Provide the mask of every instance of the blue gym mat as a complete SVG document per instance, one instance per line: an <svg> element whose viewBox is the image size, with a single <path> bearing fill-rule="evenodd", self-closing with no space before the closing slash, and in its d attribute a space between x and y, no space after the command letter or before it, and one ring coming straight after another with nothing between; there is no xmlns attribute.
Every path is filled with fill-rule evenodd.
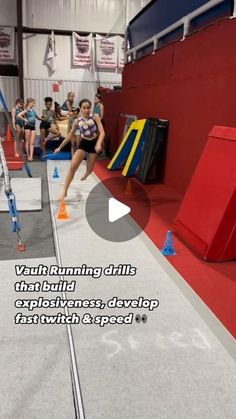
<svg viewBox="0 0 236 419"><path fill-rule="evenodd" d="M47 154L46 159L47 160L70 160L71 158L71 153L69 152L60 152L58 153L53 154L55 153L53 153Z"/></svg>

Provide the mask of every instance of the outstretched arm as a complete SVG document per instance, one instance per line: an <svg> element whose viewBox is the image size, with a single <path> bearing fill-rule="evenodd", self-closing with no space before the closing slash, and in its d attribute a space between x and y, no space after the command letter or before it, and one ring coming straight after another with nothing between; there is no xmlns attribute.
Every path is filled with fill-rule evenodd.
<svg viewBox="0 0 236 419"><path fill-rule="evenodd" d="M73 135L74 135L77 128L78 119L75 119L75 120L70 131L61 144L58 148L54 150L54 153L56 153L60 152L63 148L71 139Z"/></svg>

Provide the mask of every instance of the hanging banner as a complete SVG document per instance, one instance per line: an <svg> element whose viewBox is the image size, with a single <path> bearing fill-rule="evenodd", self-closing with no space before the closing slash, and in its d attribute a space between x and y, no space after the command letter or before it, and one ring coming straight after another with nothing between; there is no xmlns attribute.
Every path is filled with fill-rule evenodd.
<svg viewBox="0 0 236 419"><path fill-rule="evenodd" d="M96 35L96 37L94 41L95 43L95 47L96 67L98 68L102 68L113 69L117 67L117 55L118 50L117 45L117 37L103 37L99 35Z"/></svg>
<svg viewBox="0 0 236 419"><path fill-rule="evenodd" d="M83 37L74 32L72 33L73 59L73 65L75 65L83 67L90 67L92 62L91 58L92 52L92 34Z"/></svg>
<svg viewBox="0 0 236 419"><path fill-rule="evenodd" d="M14 28L8 27L0 27L0 61L10 61L14 60L14 55L15 37Z"/></svg>
<svg viewBox="0 0 236 419"><path fill-rule="evenodd" d="M55 39L54 32L52 31L48 38L48 41L46 55L46 60L47 64L50 69L52 73L55 72L55 60L56 52Z"/></svg>
<svg viewBox="0 0 236 419"><path fill-rule="evenodd" d="M117 36L118 40L118 67L119 69L123 69L124 65L124 61L125 45L125 39L123 37L119 36Z"/></svg>

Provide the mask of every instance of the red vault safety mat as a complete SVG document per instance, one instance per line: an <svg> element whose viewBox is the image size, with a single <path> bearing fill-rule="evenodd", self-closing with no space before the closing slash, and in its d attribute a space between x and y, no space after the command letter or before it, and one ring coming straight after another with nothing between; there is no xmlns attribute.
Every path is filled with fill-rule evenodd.
<svg viewBox="0 0 236 419"><path fill-rule="evenodd" d="M192 178L174 223L175 231L179 237L197 253L206 260L213 261L221 261L236 258L236 128L214 126L212 130L209 134L208 140Z"/></svg>

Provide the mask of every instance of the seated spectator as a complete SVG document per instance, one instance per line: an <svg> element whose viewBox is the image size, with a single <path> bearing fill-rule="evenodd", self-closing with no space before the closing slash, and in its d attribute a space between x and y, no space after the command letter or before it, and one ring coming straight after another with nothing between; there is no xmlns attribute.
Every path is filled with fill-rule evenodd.
<svg viewBox="0 0 236 419"><path fill-rule="evenodd" d="M67 96L67 98L61 107L62 115L68 115L66 114L72 115L72 111L73 107L75 94L73 92L69 92Z"/></svg>

